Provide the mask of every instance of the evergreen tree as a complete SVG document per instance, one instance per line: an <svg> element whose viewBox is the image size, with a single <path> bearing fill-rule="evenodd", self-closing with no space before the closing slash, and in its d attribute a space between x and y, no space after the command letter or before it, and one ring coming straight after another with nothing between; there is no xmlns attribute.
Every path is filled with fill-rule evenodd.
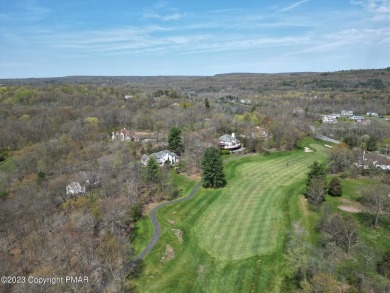
<svg viewBox="0 0 390 293"><path fill-rule="evenodd" d="M205 98L205 108L208 109L210 108L210 104L209 103L208 98Z"/></svg>
<svg viewBox="0 0 390 293"><path fill-rule="evenodd" d="M168 136L168 149L173 152L180 156L184 149L184 148L183 144L181 140L181 129L176 127L172 127L174 128L171 128Z"/></svg>
<svg viewBox="0 0 390 293"><path fill-rule="evenodd" d="M324 199L325 195L327 191L326 178L326 169L324 165L319 163L316 161L311 165L309 167L309 171L307 174L307 187L305 195L309 202L314 208L318 209Z"/></svg>
<svg viewBox="0 0 390 293"><path fill-rule="evenodd" d="M201 163L202 175L203 187L219 188L226 186L226 181L224 172L223 167L223 162L220 153L219 149L215 147L210 147L205 150L203 155Z"/></svg>
<svg viewBox="0 0 390 293"><path fill-rule="evenodd" d="M340 181L338 177L332 177L331 181L330 181L328 190L328 194L332 196L341 196L342 194L342 187Z"/></svg>
<svg viewBox="0 0 390 293"><path fill-rule="evenodd" d="M325 180L320 177L315 177L310 181L310 185L307 187L306 196L306 197L308 201L317 211L321 204L324 200L326 192L326 184Z"/></svg>
<svg viewBox="0 0 390 293"><path fill-rule="evenodd" d="M160 169L160 167L155 157L154 156L150 156L147 162L145 174L145 180L149 183L156 183L157 181Z"/></svg>
<svg viewBox="0 0 390 293"><path fill-rule="evenodd" d="M367 151L373 151L377 150L377 140L374 136L370 136L368 140L367 141L366 145Z"/></svg>
<svg viewBox="0 0 390 293"><path fill-rule="evenodd" d="M325 180L326 176L326 169L324 165L319 163L316 161L311 165L309 167L309 171L307 174L308 178L307 179L307 186L310 186L311 182L314 178L320 178L324 180Z"/></svg>

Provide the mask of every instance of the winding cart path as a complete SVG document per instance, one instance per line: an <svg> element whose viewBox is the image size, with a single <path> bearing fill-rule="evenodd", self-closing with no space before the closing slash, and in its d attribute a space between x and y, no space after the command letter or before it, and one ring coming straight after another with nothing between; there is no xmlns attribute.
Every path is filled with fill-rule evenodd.
<svg viewBox="0 0 390 293"><path fill-rule="evenodd" d="M160 225L158 220L156 216L156 212L161 208L166 206L169 205L181 202L187 201L193 198L201 185L201 181L199 181L188 196L183 198L177 199L172 201L164 202L154 207L150 213L150 215L152 222L154 230L153 238L145 248L132 262L136 262L143 259L153 248L156 244L159 239L161 232Z"/></svg>
<svg viewBox="0 0 390 293"><path fill-rule="evenodd" d="M156 214L159 209L166 206L177 203L187 201L193 198L201 185L203 181L199 181L187 197L181 198L171 201L164 202L154 207L150 213L150 215L152 222L154 231L153 238L140 254L134 258L131 262L131 264L137 263L141 260L151 251L158 241L160 236L161 232L160 224L157 218ZM238 156L227 159L224 160L224 163L244 157L255 155L253 154L245 154L247 155Z"/></svg>

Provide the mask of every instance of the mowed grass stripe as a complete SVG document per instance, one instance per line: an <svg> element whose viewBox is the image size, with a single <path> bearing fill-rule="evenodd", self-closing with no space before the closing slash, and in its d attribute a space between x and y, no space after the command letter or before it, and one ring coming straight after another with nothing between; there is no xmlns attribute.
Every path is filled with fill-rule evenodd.
<svg viewBox="0 0 390 293"><path fill-rule="evenodd" d="M197 224L195 229L198 241L201 247L215 257L236 260L259 254L269 253L276 249L276 245L283 236L280 232L285 230L286 221L283 216L283 212L274 208L281 205L281 201L285 200L288 195L284 191L287 186L304 177L307 166L315 160L321 159L324 154L317 153L301 153L294 156L285 155L267 160L261 158L256 161L238 164L234 161L234 174L242 177L233 177L227 189L221 191L220 198L216 199ZM267 177L263 174L262 170L267 170ZM214 209L219 206L219 211ZM226 167L229 168L229 162Z"/></svg>
<svg viewBox="0 0 390 293"><path fill-rule="evenodd" d="M222 241L228 241L231 243L231 247L225 246L226 254L238 243L232 237L238 236L234 234L237 230L241 233L240 227L246 225L245 220L246 222L247 217L244 213L248 213L249 207L253 205L250 196L243 196L239 207L236 200L231 203L234 205L224 206L220 212L220 218L226 219L228 220L222 221L223 225L217 232L218 238ZM252 185L245 185L244 193L248 194L252 194L256 187ZM218 245L219 250L219 241L214 241L212 245Z"/></svg>
<svg viewBox="0 0 390 293"><path fill-rule="evenodd" d="M247 221L251 214L253 205L250 200L249 194L247 200L243 200L243 204L238 207L236 204L236 209L238 213L236 217L231 217L232 219L230 226L232 228L225 230L223 238L228 240L230 243L230 245L224 246L222 248L224 248L226 254L230 254L234 252L240 245L245 238L245 229L248 225ZM248 194L251 191L255 190L255 186L250 186L248 187L252 187L252 190L248 190ZM221 245L218 245L218 249L222 249L221 248ZM227 210L226 213L230 213ZM229 228L228 225L225 226Z"/></svg>
<svg viewBox="0 0 390 293"><path fill-rule="evenodd" d="M298 199L299 191L303 189L305 175L308 165L325 157L324 150L315 153L293 152L273 155L269 157L257 156L238 158L226 164L225 168L229 184L225 189L213 190L200 188L197 194L192 200L161 209L158 214L162 230L161 238L154 250L145 259L145 270L141 278L135 281L140 292L280 292L281 281L286 269L283 259L284 247L287 232L291 225L292 218L297 219L295 203ZM167 244L173 245L176 259L166 262L160 262ZM183 231L184 244L179 244L171 229L177 227ZM232 239L217 241L211 229L222 231ZM223 249L225 254L213 255L206 243L216 242L216 249ZM175 220L177 225L169 225L167 219ZM228 242L235 242L231 246Z"/></svg>
<svg viewBox="0 0 390 293"><path fill-rule="evenodd" d="M209 223L208 230L211 235L215 235L214 237L218 240L219 236L227 234L225 230L230 230L229 226L233 226L235 221L235 217L234 213L239 212L236 208L237 202L237 201L229 194L220 200L224 201L223 207L219 208L220 203L216 202L216 209L212 206L209 207L210 213L200 221L206 221ZM225 227L227 229L221 229L221 227ZM230 239L224 238L225 241ZM250 184L247 188L251 188ZM214 240L211 241L215 242ZM228 212L231 211L231 213Z"/></svg>

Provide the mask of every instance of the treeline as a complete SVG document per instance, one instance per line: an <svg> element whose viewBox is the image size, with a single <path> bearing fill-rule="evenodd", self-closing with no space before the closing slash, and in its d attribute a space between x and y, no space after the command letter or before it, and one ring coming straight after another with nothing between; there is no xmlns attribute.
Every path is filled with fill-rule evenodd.
<svg viewBox="0 0 390 293"><path fill-rule="evenodd" d="M134 254L129 240L134 236L134 224L142 214L143 207L150 202L174 198L180 194L173 182L174 171L169 168L154 168L153 177L148 177L140 163L141 154L149 154L166 148L168 132L173 128L181 129L182 144L179 170L187 175L199 174L202 164L201 159L205 148L218 145L218 137L227 133L235 133L248 152L265 152L296 148L299 139L309 134L309 125L316 117L311 113L318 110L326 103L327 107L346 107L354 104L352 96L343 101L325 95L317 99L300 99L300 93L280 95L279 90L266 95L253 96L253 105L245 106L228 103L220 103L205 91L208 103L205 103L205 96L189 95L179 85L198 92L194 80L202 85L202 89L226 89L226 84L231 82L231 87L240 86L240 90L261 86L269 76L259 76L254 79L239 81L234 76L205 78L134 78L117 80L108 78L100 78L98 83L91 82L72 84L54 83L0 86L0 264L0 275L18 274L65 275L75 274L91 276L91 282L73 287L69 284L50 288L54 291L119 291L130 290L131 282L125 283L126 264ZM111 133L123 128L140 133L150 141L111 142ZM82 174L88 174L89 187L84 195L70 195L65 191L68 184L82 180ZM387 109L386 99L368 99L365 106L381 104L381 109ZM2 291L7 292L16 289L3 284ZM39 292L40 288L26 288L21 291ZM293 113L295 107L302 107L305 111ZM244 98L252 97L253 92L249 90ZM148 87L158 79L158 84ZM190 107L180 107L181 103Z"/></svg>
<svg viewBox="0 0 390 293"><path fill-rule="evenodd" d="M370 176L370 182L358 190L354 196L358 201L363 210L357 210L350 206L348 214L340 211L340 207L336 208L331 197L342 197L344 193L339 176L343 178L356 178L361 169L353 165L355 154L344 143L333 148L328 164L316 162L309 166L305 196L312 214L306 216L312 218L315 231L310 231L300 222L295 222L290 233L287 251L285 258L290 265L290 269L283 283L283 291L290 292L388 292L390 288L390 250L388 245L388 235L390 204L390 173L386 172L361 173ZM345 199L342 203L351 204L351 200Z"/></svg>
<svg viewBox="0 0 390 293"><path fill-rule="evenodd" d="M232 119L230 113L223 113L213 102L207 109L203 102L192 101L190 109L172 106L172 98L168 96L155 99L153 93L124 91L110 87L100 87L93 85L51 85L44 86L2 87L0 99L0 144L1 154L0 177L1 275L17 274L21 275L46 274L62 276L71 275L86 275L91 277L90 282L80 285L63 284L47 289L57 292L76 290L89 291L111 290L118 292L129 289L131 282L125 282L127 264L134 255L130 242L134 234L134 224L142 214L143 206L151 202L174 198L180 195L172 179L172 169L157 167L152 180L140 165L140 158L143 153L151 154L164 146L136 141L125 143L111 141L111 132L123 128L144 132L163 144L167 139L166 134L174 125L182 129L183 150L180 167L181 171L191 174L199 172L201 156L205 148L215 143L221 131L236 132L246 124ZM90 187L85 194L74 195L67 193L67 186L74 181L84 183L88 179ZM41 288L28 285L31 287L18 287L18 290L34 292ZM16 289L8 284L2 284L2 291L8 292ZM123 92L132 92L133 98L126 100ZM94 174L89 178L82 178L81 174Z"/></svg>
<svg viewBox="0 0 390 293"><path fill-rule="evenodd" d="M339 197L344 195L339 177L332 175L330 182L327 178L328 170L336 174L342 169L334 169L334 154L331 158L332 167L328 169L326 165L315 162L309 168L305 196L314 213L309 215L316 224L315 228L316 238L314 238L313 231L309 231L299 222L295 222L290 233L289 242L285 258L291 268L283 283L283 291L290 292L388 292L390 288L390 252L387 239L388 235L386 228L389 219L386 213L390 212L390 199L388 195L390 191L389 174L381 173L380 177L375 177L375 184L367 185L360 190L356 197L366 210L357 214L349 213L342 213L332 205L332 200L326 201L326 195ZM332 153L339 153L346 148L342 147ZM373 238L372 233L378 234ZM345 200L346 205L349 200Z"/></svg>

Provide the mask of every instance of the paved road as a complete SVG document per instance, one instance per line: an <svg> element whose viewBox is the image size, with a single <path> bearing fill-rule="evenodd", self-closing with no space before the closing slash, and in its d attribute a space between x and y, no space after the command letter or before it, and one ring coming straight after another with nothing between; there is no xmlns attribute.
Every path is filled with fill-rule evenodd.
<svg viewBox="0 0 390 293"><path fill-rule="evenodd" d="M169 205L185 201L192 199L195 195L201 184L201 181L199 181L188 196L186 197L167 202L164 202L154 207L150 213L150 215L154 229L154 233L153 238L150 242L145 248L133 261L133 262L137 262L143 259L153 248L156 244L159 239L161 232L160 225L156 216L156 212L161 208L166 206Z"/></svg>
<svg viewBox="0 0 390 293"><path fill-rule="evenodd" d="M312 125L310 125L310 128L315 137L316 138L320 140L329 142L337 144L341 143L340 141L336 140L333 139L323 135L316 134L316 128Z"/></svg>

